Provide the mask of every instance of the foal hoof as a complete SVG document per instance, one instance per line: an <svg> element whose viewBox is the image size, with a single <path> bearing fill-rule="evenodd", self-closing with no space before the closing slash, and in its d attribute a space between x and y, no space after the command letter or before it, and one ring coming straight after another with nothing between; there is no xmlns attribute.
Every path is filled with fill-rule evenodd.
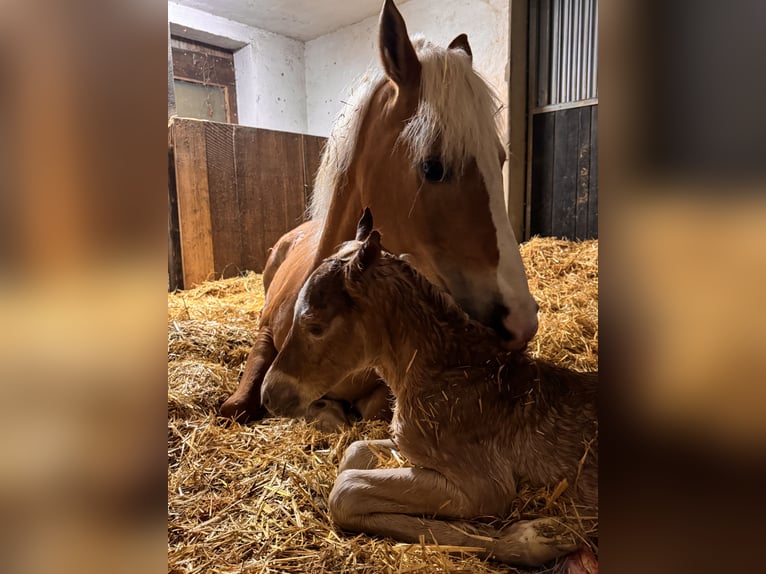
<svg viewBox="0 0 766 574"><path fill-rule="evenodd" d="M560 574L598 574L598 562L592 551L588 548L582 548L576 552L567 556L558 572Z"/></svg>
<svg viewBox="0 0 766 574"><path fill-rule="evenodd" d="M499 560L511 564L537 567L549 561L563 557L578 550L580 542L571 529L558 520L546 517L516 522L502 529L500 533L499 542L493 553Z"/></svg>
<svg viewBox="0 0 766 574"><path fill-rule="evenodd" d="M224 417L230 418L240 423L244 423L249 421L262 419L267 415L267 411L262 405L252 406L246 401L233 396L227 399L220 408L219 414Z"/></svg>

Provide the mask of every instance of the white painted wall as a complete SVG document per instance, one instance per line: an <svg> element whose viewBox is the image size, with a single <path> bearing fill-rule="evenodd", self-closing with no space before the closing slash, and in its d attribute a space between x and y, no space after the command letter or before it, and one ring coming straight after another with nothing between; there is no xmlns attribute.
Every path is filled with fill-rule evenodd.
<svg viewBox="0 0 766 574"><path fill-rule="evenodd" d="M226 48L235 49L234 62L237 87L237 102L239 123L243 125L285 131L307 133L307 114L304 51L305 46L303 42L209 14L200 10L168 2L168 19L171 24L171 31L191 39L195 39Z"/></svg>
<svg viewBox="0 0 766 574"><path fill-rule="evenodd" d="M507 80L509 17L507 0L411 0L397 5L406 22L410 34L421 33L431 41L445 46L460 33L467 33L474 57L474 66L494 89L503 104L507 105L508 97ZM356 80L372 65L378 66L377 37L378 16L374 15L360 22L306 42L305 48L307 123L308 134L328 136L333 122Z"/></svg>
<svg viewBox="0 0 766 574"><path fill-rule="evenodd" d="M236 50L234 54L239 122L243 125L324 136L328 136L333 122L355 82L371 66L378 67L377 36L378 14L307 42L302 42L172 2L168 2L168 17L172 31L185 37ZM508 0L410 0L398 4L411 34L419 32L434 42L445 46L460 33L467 32L474 56L474 66L489 82L505 105L508 99L506 72L508 60Z"/></svg>

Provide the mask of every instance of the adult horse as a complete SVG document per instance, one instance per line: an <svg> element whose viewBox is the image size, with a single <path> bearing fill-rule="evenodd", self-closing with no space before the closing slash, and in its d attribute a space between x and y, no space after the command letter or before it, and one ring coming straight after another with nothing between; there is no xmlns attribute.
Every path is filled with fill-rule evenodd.
<svg viewBox="0 0 766 574"><path fill-rule="evenodd" d="M291 326L297 296L308 275L343 242L354 238L360 213L369 205L391 251L401 253L431 281L448 291L468 314L499 332L509 348L522 348L537 330L537 306L530 294L517 243L506 212L501 170L506 155L498 134L496 97L472 67L472 53L465 33L458 36L445 49L420 38L409 39L404 20L391 0L385 0L379 21L379 50L383 72L371 75L336 122L325 149L315 183L310 221L288 234L275 246L265 272L269 285L258 334L236 392L220 407L223 415L241 419L262 415L260 388L265 375L283 343ZM311 417L330 412L341 423L345 415L338 401L351 405L363 418L388 417L387 387L368 371L352 373L333 387L325 400L317 402L308 413Z"/></svg>

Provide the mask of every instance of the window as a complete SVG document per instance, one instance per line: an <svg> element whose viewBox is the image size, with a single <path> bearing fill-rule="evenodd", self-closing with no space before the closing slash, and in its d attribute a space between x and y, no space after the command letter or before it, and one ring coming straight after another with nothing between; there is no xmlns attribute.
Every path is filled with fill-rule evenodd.
<svg viewBox="0 0 766 574"><path fill-rule="evenodd" d="M233 57L232 52L201 43L191 41L172 36L171 41L176 109L177 116L209 120L225 123L237 123L236 88Z"/></svg>

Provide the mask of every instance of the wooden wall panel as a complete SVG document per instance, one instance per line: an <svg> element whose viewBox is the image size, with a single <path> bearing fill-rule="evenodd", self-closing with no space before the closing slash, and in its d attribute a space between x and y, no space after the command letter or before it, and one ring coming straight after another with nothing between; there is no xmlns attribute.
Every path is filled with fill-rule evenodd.
<svg viewBox="0 0 766 574"><path fill-rule="evenodd" d="M589 230L588 223L589 215L588 211L589 207L591 156L591 107L578 109L579 114L578 123L578 150L576 182L576 205L574 238L579 239L589 238Z"/></svg>
<svg viewBox="0 0 766 574"><path fill-rule="evenodd" d="M180 233L178 215L178 206L175 169L174 151L172 146L169 142L168 153L168 287L169 291L183 288L183 272L180 242Z"/></svg>
<svg viewBox="0 0 766 574"><path fill-rule="evenodd" d="M575 225L575 208L577 193L579 125L579 108L557 111L554 130L554 163L553 167L552 234L556 236L570 238L574 237Z"/></svg>
<svg viewBox="0 0 766 574"><path fill-rule="evenodd" d="M325 138L175 117L170 127L174 153L180 235L180 248L183 271L183 287L188 288L207 279L234 276L246 270L262 272L270 248L285 233L305 220L306 194L311 188Z"/></svg>
<svg viewBox="0 0 766 574"><path fill-rule="evenodd" d="M530 229L531 235L554 236L570 239L598 238L598 172L597 105L593 105L535 114L532 123L533 134L531 165Z"/></svg>
<svg viewBox="0 0 766 574"><path fill-rule="evenodd" d="M206 150L206 158L213 247L215 277L229 277L236 276L244 269L241 222L239 203L239 193L235 170L235 154L234 133L237 126L204 121Z"/></svg>
<svg viewBox="0 0 766 574"><path fill-rule="evenodd" d="M300 223L305 209L303 188L304 182L300 135L266 130L238 129L235 133L237 180L242 191L239 197L239 210L241 217L243 249L243 266L261 272L266 262L268 249L278 240L280 236Z"/></svg>
<svg viewBox="0 0 766 574"><path fill-rule="evenodd" d="M530 235L550 235L552 231L553 191L554 140L555 114L540 114L533 117L533 130L534 136L532 148L532 183L530 223Z"/></svg>
<svg viewBox="0 0 766 574"><path fill-rule="evenodd" d="M204 122L189 120L174 120L172 125L175 162L177 199L184 287L189 287L213 276L214 272L213 242L208 185L206 140Z"/></svg>
<svg viewBox="0 0 766 574"><path fill-rule="evenodd" d="M187 78L222 85L235 85L235 70L232 56L224 57L200 53L196 51L186 49L172 48L174 75L179 78ZM203 70L204 77L200 77L200 69Z"/></svg>
<svg viewBox="0 0 766 574"><path fill-rule="evenodd" d="M592 110L590 132L591 147L590 164L589 191L588 224L588 237L598 238L598 176L599 172L598 167L598 106L591 106Z"/></svg>

